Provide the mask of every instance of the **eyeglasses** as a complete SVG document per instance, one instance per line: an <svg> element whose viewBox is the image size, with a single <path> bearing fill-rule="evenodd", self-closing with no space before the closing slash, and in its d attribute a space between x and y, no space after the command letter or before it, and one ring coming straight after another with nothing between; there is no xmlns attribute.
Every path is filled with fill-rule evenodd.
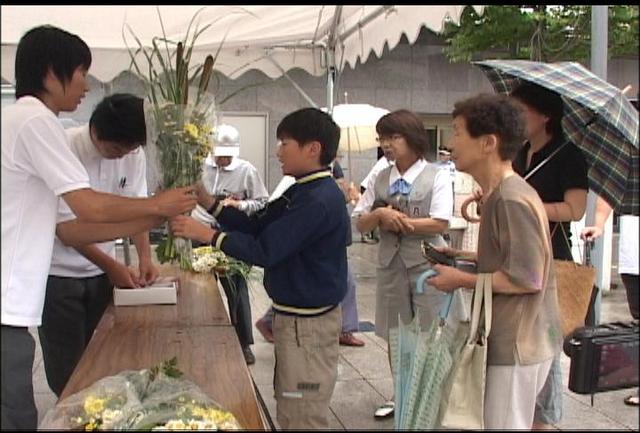
<svg viewBox="0 0 640 433"><path fill-rule="evenodd" d="M111 155L118 155L118 158L121 158L127 155L132 154L136 154L140 152L140 146L136 146L135 148L131 149L127 149L114 143L109 141L105 141L104 144L108 148Z"/></svg>
<svg viewBox="0 0 640 433"><path fill-rule="evenodd" d="M389 142L403 138L403 136L399 134L393 134L389 136L381 136L376 138L376 141L380 144L384 144L385 142Z"/></svg>

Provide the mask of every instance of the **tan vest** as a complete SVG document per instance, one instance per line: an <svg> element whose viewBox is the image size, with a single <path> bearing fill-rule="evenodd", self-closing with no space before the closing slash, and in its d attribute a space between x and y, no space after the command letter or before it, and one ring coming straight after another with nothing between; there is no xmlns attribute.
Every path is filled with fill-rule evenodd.
<svg viewBox="0 0 640 433"><path fill-rule="evenodd" d="M377 176L374 188L376 200L383 200L403 212L411 218L430 218L429 210L431 205L432 191L435 178L439 168L432 163L428 163L414 181L408 197L397 196L389 197L389 182L392 166L383 169ZM421 242L425 240L435 245L447 245L441 235L423 234L398 234L384 230L380 230L380 242L378 252L379 267L387 267L397 253L408 268L425 263L426 259L421 255Z"/></svg>

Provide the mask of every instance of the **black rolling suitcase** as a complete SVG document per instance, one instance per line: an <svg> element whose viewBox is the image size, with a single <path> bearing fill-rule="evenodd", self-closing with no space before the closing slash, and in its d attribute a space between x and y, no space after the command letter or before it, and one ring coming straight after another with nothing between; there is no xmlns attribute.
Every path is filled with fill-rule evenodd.
<svg viewBox="0 0 640 433"><path fill-rule="evenodd" d="M579 328L565 341L564 352L571 358L569 382L569 390L581 394L591 394L618 389L638 387L639 381L639 354L640 348L638 319L627 322L615 322Z"/></svg>

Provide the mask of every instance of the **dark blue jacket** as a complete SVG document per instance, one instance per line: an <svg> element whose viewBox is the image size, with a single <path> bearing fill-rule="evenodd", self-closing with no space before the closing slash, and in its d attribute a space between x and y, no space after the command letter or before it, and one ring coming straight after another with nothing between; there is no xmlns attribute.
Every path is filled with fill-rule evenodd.
<svg viewBox="0 0 640 433"><path fill-rule="evenodd" d="M232 257L264 268L264 287L272 299L276 310L292 314L307 315L320 314L342 302L347 290L347 239L351 228L343 194L328 170L322 170L299 178L280 198L268 204L262 211L250 216L234 208L215 205L212 212L226 231L213 238L213 244Z"/></svg>

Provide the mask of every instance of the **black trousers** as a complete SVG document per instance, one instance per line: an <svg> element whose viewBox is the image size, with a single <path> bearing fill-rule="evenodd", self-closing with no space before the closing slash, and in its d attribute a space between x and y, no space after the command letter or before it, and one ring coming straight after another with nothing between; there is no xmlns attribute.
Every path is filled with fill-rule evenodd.
<svg viewBox="0 0 640 433"><path fill-rule="evenodd" d="M632 316L635 320L640 318L639 310L640 304L640 276L632 274L620 274L622 280L625 287L628 302L628 306Z"/></svg>
<svg viewBox="0 0 640 433"><path fill-rule="evenodd" d="M73 278L49 276L47 282L45 301L41 325L38 330L43 353L43 358L46 376L50 388L57 396L61 394L91 338L96 327L113 296L113 286L105 273L95 277L83 278Z"/></svg>
<svg viewBox="0 0 640 433"><path fill-rule="evenodd" d="M231 323L235 329L240 343L243 348L254 343L252 328L251 308L248 290L247 282L241 275L236 274L230 277L221 277L220 281L226 295Z"/></svg>
<svg viewBox="0 0 640 433"><path fill-rule="evenodd" d="M35 353L35 342L27 327L16 327L1 325L1 409L0 417L2 430L25 430L36 431L38 418L33 391L32 371Z"/></svg>

